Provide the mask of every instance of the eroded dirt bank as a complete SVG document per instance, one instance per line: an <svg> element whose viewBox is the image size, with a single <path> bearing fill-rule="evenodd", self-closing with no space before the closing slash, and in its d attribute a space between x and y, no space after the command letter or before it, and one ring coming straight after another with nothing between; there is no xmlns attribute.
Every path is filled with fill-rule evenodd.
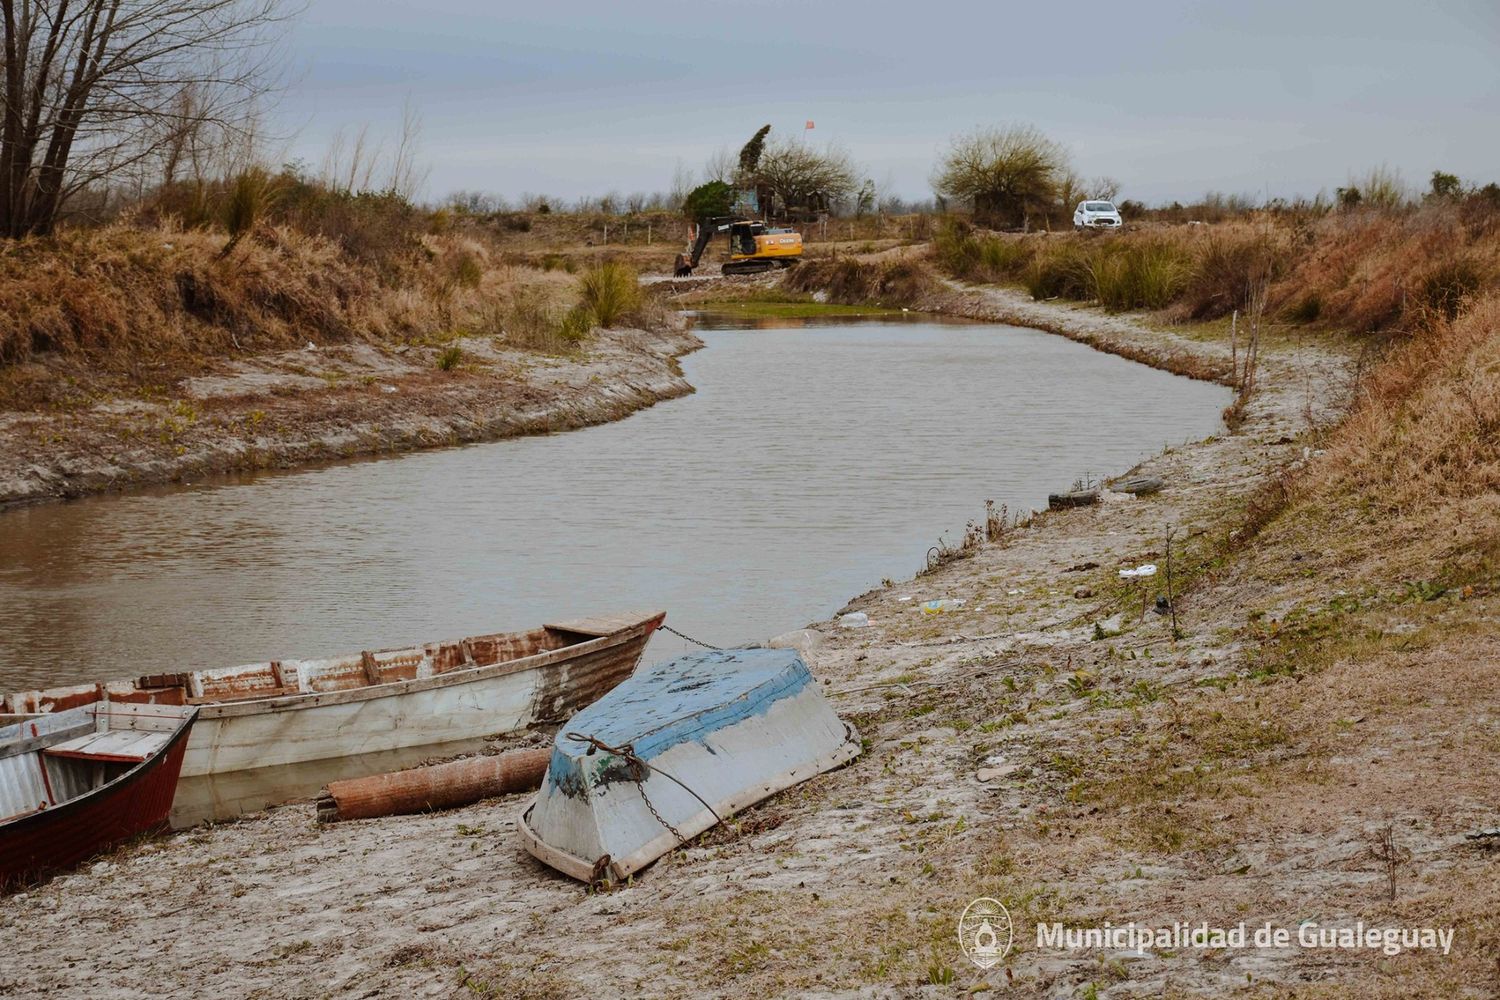
<svg viewBox="0 0 1500 1000"><path fill-rule="evenodd" d="M1409 601L1395 583L1369 584L1339 537L1282 535L1263 543L1251 564L1232 558L1258 490L1282 469L1319 459L1309 430L1340 412L1352 360L1334 349L1275 342L1263 350L1261 385L1237 431L1164 453L1139 467L1167 484L1158 495L1041 516L939 571L856 598L872 626L847 630L822 622L808 656L839 711L858 725L868 745L862 758L750 810L616 892L592 895L524 855L513 833L521 796L438 814L318 827L308 804L146 843L6 901L0 932L23 959L0 970L0 991L73 997L196 996L618 996L1433 997L1494 995L1499 902L1494 853L1463 834L1493 823L1497 769L1494 607L1487 592ZM1090 925L1141 923L1454 926L1454 954L1221 949L1069 950L1037 947L1037 922ZM1228 347L1086 310L1032 304L1006 290L967 289L970 314L1040 324L1142 356L1223 365ZM975 896L1003 899L1016 923L1015 947L1002 966L981 973L959 953L954 925ZM1360 633L1314 670L1278 668L1276 637L1315 626L1351 599L1361 603ZM1151 608L1158 589L1123 583L1117 570L1150 561L1164 568L1170 530L1177 576L1177 622ZM959 610L924 615L922 601L962 597Z"/></svg>
<svg viewBox="0 0 1500 1000"><path fill-rule="evenodd" d="M318 346L225 362L213 373L182 379L171 394L113 396L70 408L0 412L0 506L161 482L181 481L216 472L292 467L313 462L568 429L614 420L659 401L692 393L675 360L702 345L686 326L670 319L658 330L602 329L574 355L551 355L502 347L490 338L459 338L440 347L357 344ZM437 358L450 349L459 352L451 369L439 368Z"/></svg>

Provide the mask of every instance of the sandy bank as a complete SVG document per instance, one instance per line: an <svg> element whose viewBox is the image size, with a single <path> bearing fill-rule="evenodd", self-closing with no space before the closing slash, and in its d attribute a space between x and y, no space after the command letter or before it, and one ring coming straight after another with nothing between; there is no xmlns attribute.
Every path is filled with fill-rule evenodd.
<svg viewBox="0 0 1500 1000"><path fill-rule="evenodd" d="M103 398L73 409L0 413L0 506L162 482L186 481L217 472L292 467L315 462L570 429L617 419L653 403L693 392L675 360L702 345L686 326L674 322L657 331L601 330L577 355L557 356L504 348L487 338L460 338L442 347L354 345L315 347L230 361L213 371L181 380L171 395ZM450 346L463 351L457 367L444 371L435 361Z"/></svg>
<svg viewBox="0 0 1500 1000"><path fill-rule="evenodd" d="M1494 967L1482 944L1484 913L1494 913L1493 860L1462 846L1461 830L1484 821L1496 763L1474 754L1442 783L1427 780L1454 746L1480 746L1492 690L1448 676L1469 660L1408 649L1408 666L1479 704L1466 723L1441 694L1402 699L1395 670L1365 677L1349 666L1262 686L1237 679L1248 666L1244 622L1303 598L1322 599L1325 582L1297 570L1315 551L1265 551L1266 568L1207 570L1178 606L1180 636L1117 578L1118 567L1161 562L1170 528L1183 566L1243 523L1243 501L1272 473L1315 457L1300 435L1337 415L1352 362L1332 349L1272 345L1263 357L1262 385L1239 430L1161 454L1139 467L1168 484L1153 497L1046 515L936 572L855 599L873 625L846 631L824 622L810 660L835 704L869 740L863 757L740 815L734 825L668 857L623 891L593 896L524 855L513 833L521 796L438 814L319 827L305 804L140 845L6 901L0 932L28 957L0 971L0 991L59 996L537 996L994 996L1461 995L1448 986ZM1038 949L1035 923L1129 921L1382 922L1386 925L1462 921L1456 960L1360 953L1161 951L1138 955ZM1062 330L1124 354L1220 365L1228 348L1082 309L1032 304L1005 290L965 289L970 314ZM964 904L982 894L1006 900L1017 926L1016 947L1003 966L983 974L959 954L953 929ZM1399 901L1386 902L1381 866L1365 855L1371 825L1391 821L1410 856ZM920 602L944 596L966 600L959 612L924 616ZM1317 739L1272 739L1306 723ZM1392 604L1390 629L1418 612ZM1197 758L1184 764L1172 756L1185 743Z"/></svg>

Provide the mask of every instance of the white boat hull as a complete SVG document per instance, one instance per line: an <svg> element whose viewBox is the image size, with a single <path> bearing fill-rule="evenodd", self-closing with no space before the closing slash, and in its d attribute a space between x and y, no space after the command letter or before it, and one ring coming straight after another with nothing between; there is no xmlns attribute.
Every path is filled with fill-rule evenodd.
<svg viewBox="0 0 1500 1000"><path fill-rule="evenodd" d="M479 747L482 739L564 720L629 677L663 615L654 613L581 619L536 630L317 660L285 661L185 675L156 675L137 681L8 696L6 707L44 713L107 697L116 702L173 703L187 698L201 705L183 760L180 787L170 820L175 827L228 818L315 793L329 781L383 772L441 755L451 755ZM255 691L276 691L275 696L255 697Z"/></svg>
<svg viewBox="0 0 1500 1000"><path fill-rule="evenodd" d="M672 683L642 689L641 698L659 700L678 691L690 691L679 719L644 718L635 734L622 738L630 727L628 703L639 676L576 717L557 738L547 780L518 823L524 846L540 860L578 879L589 880L604 870L615 879L624 878L740 810L858 756L860 744L855 730L832 712L797 655L790 650L754 650L695 655L651 670L679 671ZM756 674L750 690L736 690L735 664L715 657L745 657L780 668L779 674ZM629 759L600 749L593 753L567 734L589 735L592 727L610 747L629 742L643 767L634 770ZM720 692L718 701L702 698L703 688Z"/></svg>

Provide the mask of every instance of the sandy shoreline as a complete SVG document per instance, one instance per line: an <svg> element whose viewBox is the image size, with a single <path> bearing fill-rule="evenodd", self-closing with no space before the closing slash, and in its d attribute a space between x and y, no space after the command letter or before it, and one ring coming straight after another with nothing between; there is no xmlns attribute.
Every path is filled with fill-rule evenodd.
<svg viewBox="0 0 1500 1000"><path fill-rule="evenodd" d="M676 359L702 346L695 334L675 318L659 330L602 329L578 356L554 356L504 348L485 338L458 338L464 361L453 371L437 370L435 347L382 347L366 343L308 348L225 362L218 370L182 380L172 398L126 397L97 400L90 407L61 412L13 411L0 413L0 506L197 478L223 472L296 467L326 461L570 429L615 420L660 401L692 393Z"/></svg>
<svg viewBox="0 0 1500 1000"><path fill-rule="evenodd" d="M1382 694L1385 684L1336 667L1313 683L1242 689L1225 682L1246 664L1246 612L1288 599L1290 584L1231 569L1179 602L1181 636L1121 589L1116 568L1161 559L1167 529L1185 548L1224 536L1241 520L1246 497L1276 471L1314 458L1299 435L1337 416L1352 359L1312 345L1266 349L1261 386L1238 431L1170 450L1137 467L1168 484L1153 497L1040 516L965 560L853 600L873 625L846 631L824 622L809 661L837 708L867 737L867 753L850 765L784 793L655 866L624 891L594 896L526 856L513 833L523 796L437 814L318 826L308 803L135 846L6 901L0 931L26 958L0 971L0 993L96 998L215 995L277 997L540 996L1274 996L1409 995L1399 976L1432 973L1429 957L1296 951L1064 952L1035 946L1036 922L1304 921L1406 924L1485 913L1441 908L1456 890L1494 880L1490 861L1452 846L1462 830L1484 822L1493 769L1451 775L1440 789L1422 777L1441 765L1443 746L1423 736L1445 698L1410 703ZM958 313L1055 329L1118 353L1209 373L1226 365L1227 345L1152 329L1131 318L1032 302L1010 290L963 289ZM952 932L965 903L982 894L1007 900L1019 932L1005 966L984 973L963 960ZM1315 746L1286 745L1256 734L1297 723L1299 711L1336 712L1321 689L1380 696L1381 725L1339 727ZM1174 741L1256 709L1266 697L1268 717L1251 714L1214 763L1213 787L1146 763L1170 758ZM1411 890L1395 905L1384 902L1380 869L1361 854L1371 821L1392 814L1412 855ZM1140 796L1089 796L1078 780L1097 758L1140 755ZM1458 936L1463 962L1489 962L1469 925ZM959 613L923 616L921 600L964 597ZM1371 761L1401 762L1370 782ZM1431 677L1457 668L1423 660Z"/></svg>

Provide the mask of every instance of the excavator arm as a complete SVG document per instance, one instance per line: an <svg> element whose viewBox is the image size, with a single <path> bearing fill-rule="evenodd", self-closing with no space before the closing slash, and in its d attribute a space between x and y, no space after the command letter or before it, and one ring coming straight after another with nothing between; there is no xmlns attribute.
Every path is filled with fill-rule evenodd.
<svg viewBox="0 0 1500 1000"><path fill-rule="evenodd" d="M697 235L688 253L678 255L674 267L674 275L680 277L690 275L700 262L702 255L715 235L728 229L734 220L730 218L706 218L700 220L697 227Z"/></svg>
<svg viewBox="0 0 1500 1000"><path fill-rule="evenodd" d="M790 267L800 259L802 252L801 236L790 229L769 229L764 223L732 216L699 219L696 236L687 253L678 253L674 266L674 275L680 277L689 276L699 264L705 250L717 234L729 232L730 254L721 271L726 275L761 273L773 269Z"/></svg>

